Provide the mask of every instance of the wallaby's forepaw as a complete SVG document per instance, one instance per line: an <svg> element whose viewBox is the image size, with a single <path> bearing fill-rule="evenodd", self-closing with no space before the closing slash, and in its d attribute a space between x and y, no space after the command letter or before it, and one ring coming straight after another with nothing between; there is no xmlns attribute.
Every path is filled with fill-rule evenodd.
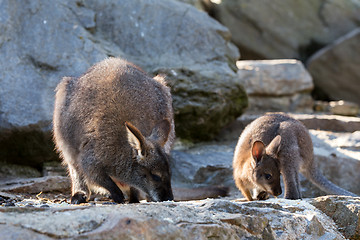
<svg viewBox="0 0 360 240"><path fill-rule="evenodd" d="M78 192L74 194L71 198L71 204L79 204L88 202L86 200L86 195L84 193Z"/></svg>
<svg viewBox="0 0 360 240"><path fill-rule="evenodd" d="M267 192L263 191L259 193L256 198L258 200L264 200L269 199L269 194Z"/></svg>

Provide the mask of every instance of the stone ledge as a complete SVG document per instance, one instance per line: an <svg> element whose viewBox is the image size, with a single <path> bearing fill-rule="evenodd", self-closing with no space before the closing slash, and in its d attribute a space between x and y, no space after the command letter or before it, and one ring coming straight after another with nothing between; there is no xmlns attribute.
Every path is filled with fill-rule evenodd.
<svg viewBox="0 0 360 240"><path fill-rule="evenodd" d="M69 238L76 239L175 239L205 239L211 237L222 239L240 239L244 238L267 239L317 239L322 237L328 239L344 239L342 233L348 238L356 238L359 232L358 228L360 204L360 198L328 196L312 199L295 200L273 199L263 201L245 202L241 199L232 200L220 199L210 199L198 201L150 203L110 205L95 205L75 206L67 204L52 204L46 209L35 206L31 208L21 207L19 203L14 207L0 207L0 235L4 239L15 239L19 233L24 233L28 238L47 239ZM343 214L342 219L343 223L349 224L345 232L330 213L335 203L339 210L345 207L350 214Z"/></svg>

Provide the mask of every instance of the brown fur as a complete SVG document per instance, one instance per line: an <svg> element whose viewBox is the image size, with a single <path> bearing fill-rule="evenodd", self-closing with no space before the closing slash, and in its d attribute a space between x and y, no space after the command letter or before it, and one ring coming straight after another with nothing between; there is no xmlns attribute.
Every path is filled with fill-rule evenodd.
<svg viewBox="0 0 360 240"><path fill-rule="evenodd" d="M276 196L280 195L282 191L280 184L280 174L282 174L285 187L285 198L290 199L301 199L301 193L299 175L299 171L317 186L321 189L329 194L356 196L356 195L341 188L328 181L319 171L314 161L312 141L307 129L302 123L284 114L268 114L257 119L248 125L244 130L240 137L235 150L233 162L234 178L236 185L241 191L244 196L250 201L256 199L267 199L269 194Z"/></svg>
<svg viewBox="0 0 360 240"><path fill-rule="evenodd" d="M109 192L114 201L119 203L124 202L124 197L120 188L130 189L130 202L138 202L138 190L143 190L151 201L173 200L170 180L169 161L170 150L175 137L172 104L170 89L165 85L165 81L159 77L154 79L146 75L140 68L126 61L116 58L109 58L91 67L85 74L78 78L64 77L56 89L56 95L53 121L54 127L54 140L65 164L67 164L72 182L72 203L78 203L85 202L89 197L92 190Z"/></svg>

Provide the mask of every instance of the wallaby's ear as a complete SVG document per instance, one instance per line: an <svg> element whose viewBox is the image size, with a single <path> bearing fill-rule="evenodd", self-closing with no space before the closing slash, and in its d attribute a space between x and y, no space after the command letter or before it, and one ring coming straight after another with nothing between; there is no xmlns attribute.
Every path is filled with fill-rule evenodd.
<svg viewBox="0 0 360 240"><path fill-rule="evenodd" d="M125 125L127 132L128 141L131 146L132 147L137 150L139 155L140 159L144 157L145 143L145 138L141 133L135 126L128 122L125 122Z"/></svg>
<svg viewBox="0 0 360 240"><path fill-rule="evenodd" d="M149 138L155 141L163 147L165 144L168 138L170 131L171 127L170 123L168 119L164 119L155 125Z"/></svg>
<svg viewBox="0 0 360 240"><path fill-rule="evenodd" d="M263 142L259 141L255 141L252 147L252 152L253 160L254 158L255 162L259 162L264 154L265 154L265 146Z"/></svg>
<svg viewBox="0 0 360 240"><path fill-rule="evenodd" d="M269 154L273 154L277 156L280 150L281 140L281 136L279 135L277 135L270 143L266 148L266 152Z"/></svg>

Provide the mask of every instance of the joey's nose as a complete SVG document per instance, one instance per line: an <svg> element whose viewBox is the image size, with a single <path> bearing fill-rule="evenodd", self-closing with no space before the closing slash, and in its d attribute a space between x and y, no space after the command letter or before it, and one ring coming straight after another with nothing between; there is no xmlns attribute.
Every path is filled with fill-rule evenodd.
<svg viewBox="0 0 360 240"><path fill-rule="evenodd" d="M278 196L282 194L282 189L280 188L281 189L276 189L273 193L274 196Z"/></svg>

